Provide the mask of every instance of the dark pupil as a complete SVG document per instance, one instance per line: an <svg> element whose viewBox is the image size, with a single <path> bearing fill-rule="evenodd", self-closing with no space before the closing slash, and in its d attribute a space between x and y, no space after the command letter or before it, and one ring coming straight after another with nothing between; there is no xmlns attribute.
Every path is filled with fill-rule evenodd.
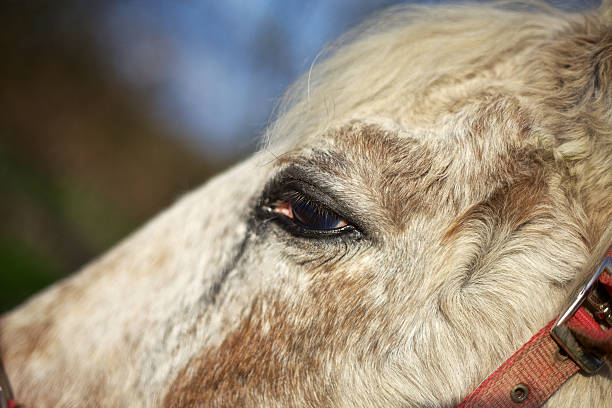
<svg viewBox="0 0 612 408"><path fill-rule="evenodd" d="M326 230L333 229L340 223L340 218L332 213L317 205L310 202L306 199L302 198L291 200L292 209L295 220L307 228L317 230Z"/></svg>

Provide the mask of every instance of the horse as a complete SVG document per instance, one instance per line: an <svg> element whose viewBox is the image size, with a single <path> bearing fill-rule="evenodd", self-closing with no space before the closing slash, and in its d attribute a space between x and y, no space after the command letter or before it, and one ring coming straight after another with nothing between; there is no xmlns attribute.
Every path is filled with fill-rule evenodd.
<svg viewBox="0 0 612 408"><path fill-rule="evenodd" d="M563 12L541 3L506 3L395 7L378 14L332 44L304 76L288 90L264 134L259 152L185 196L100 258L6 314L0 319L0 355L17 399L27 407L109 406L121 407L454 407L558 313L584 276L584 267L603 244L612 242L612 58L612 3L584 13ZM545 404L556 407L608 407L612 398L612 375L606 365L596 375L574 374Z"/></svg>

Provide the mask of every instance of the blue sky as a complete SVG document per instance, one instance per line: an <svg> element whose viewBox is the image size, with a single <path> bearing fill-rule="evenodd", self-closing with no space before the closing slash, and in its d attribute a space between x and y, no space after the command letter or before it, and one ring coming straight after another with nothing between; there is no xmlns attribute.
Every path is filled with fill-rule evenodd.
<svg viewBox="0 0 612 408"><path fill-rule="evenodd" d="M265 126L276 103L289 84L308 68L320 49L376 10L399 2L391 0L316 0L294 1L250 0L200 1L125 0L111 3L103 10L102 27L96 29L98 39L104 47L113 66L123 79L149 95L151 113L177 129L198 148L211 155L229 155L254 148L256 140ZM594 1L560 1L567 5L598 4ZM421 3L437 3L441 1L417 1Z"/></svg>

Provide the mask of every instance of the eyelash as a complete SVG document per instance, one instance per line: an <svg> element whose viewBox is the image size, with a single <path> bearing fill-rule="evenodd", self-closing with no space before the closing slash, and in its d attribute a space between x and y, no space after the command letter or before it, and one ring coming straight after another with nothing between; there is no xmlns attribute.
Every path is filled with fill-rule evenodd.
<svg viewBox="0 0 612 408"><path fill-rule="evenodd" d="M291 189L282 193L276 198L267 198L261 208L268 218L276 221L293 235L311 238L320 238L328 236L338 236L353 232L356 236L360 236L360 234L353 225L335 212L331 210L323 204L298 190Z"/></svg>
<svg viewBox="0 0 612 408"><path fill-rule="evenodd" d="M291 191L282 199L277 201L270 206L271 210L290 219L298 225L306 229L319 231L323 230L327 231L339 229L349 224L340 216L329 210L321 204L307 197L303 194L297 191Z"/></svg>

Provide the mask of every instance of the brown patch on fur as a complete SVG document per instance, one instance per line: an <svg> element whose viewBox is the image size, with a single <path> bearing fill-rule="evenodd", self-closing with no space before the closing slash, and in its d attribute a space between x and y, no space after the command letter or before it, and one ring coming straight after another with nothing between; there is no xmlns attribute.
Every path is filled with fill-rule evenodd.
<svg viewBox="0 0 612 408"><path fill-rule="evenodd" d="M210 407L248 407L262 402L261 398L277 398L291 389L297 378L309 371L318 371L320 367L319 362L314 359L315 351L305 353L303 333L294 333L291 326L285 319L290 313L287 306L276 300L267 306L268 310L263 317L264 300L259 299L253 303L251 312L233 332L228 335L220 346L211 350L206 350L190 362L175 379L164 400L164 406L169 407L203 406ZM325 392L322 386L319 397L310 397L321 402L325 401ZM301 357L299 361L288 359L285 353L290 352ZM265 328L265 322L269 322L269 328Z"/></svg>
<svg viewBox="0 0 612 408"><path fill-rule="evenodd" d="M532 126L532 119L516 98L499 90L492 90L479 93L472 95L473 103L476 107L473 117L470 121L469 125L474 136L478 138L497 139L506 139L506 144L514 139L525 139L530 133ZM491 130L495 132L495 136L490 134ZM481 153L478 158L482 158ZM479 149L482 147L478 144Z"/></svg>
<svg viewBox="0 0 612 408"><path fill-rule="evenodd" d="M544 70L551 70L546 73L552 76L551 80L554 81L555 89L548 90L551 100L554 99L559 106L564 105L567 112L580 105L606 101L610 98L612 79L612 30L595 18L586 17L583 22L576 22L561 36L544 50L546 60L542 61Z"/></svg>
<svg viewBox="0 0 612 408"><path fill-rule="evenodd" d="M591 225L587 229L591 241L596 241L602 229L612 218L612 161L609 156L612 149L612 139L610 135L610 107L612 103L612 31L609 21L602 20L600 16L592 15L574 21L534 54L529 69L534 73L532 87L537 90L542 104L542 126L551 137L550 142L558 160L563 162L575 179L575 185Z"/></svg>
<svg viewBox="0 0 612 408"><path fill-rule="evenodd" d="M542 168L537 167L532 175L522 177L510 184L502 186L492 193L490 197L472 206L453 222L443 235L443 239L446 244L464 230L470 227L471 221L483 219L491 219L502 224L510 231L514 231L539 215L538 209L546 200L548 191Z"/></svg>
<svg viewBox="0 0 612 408"><path fill-rule="evenodd" d="M385 359L374 357L381 349L380 344L385 341L385 335L368 333L368 323L382 316L377 315L366 299L367 279L351 279L336 269L334 275L318 274L312 279L309 291L285 303L278 293L259 297L254 301L250 312L235 330L228 334L220 346L204 351L193 359L176 377L165 397L163 406L168 407L204 406L209 407L246 407L276 403L284 406L333 407L337 387L338 367L336 360L344 361L347 350L356 346L365 347L359 355L361 360L371 357L379 362ZM379 331L385 324L378 322Z"/></svg>
<svg viewBox="0 0 612 408"><path fill-rule="evenodd" d="M367 195L369 201L377 204L375 212L384 211L381 227L390 230L402 230L413 213L428 209L427 204L420 196L441 180L443 170L433 162L432 155L424 145L409 137L399 137L396 133L387 131L375 125L365 125L357 122L341 128L330 134L334 141L335 151L333 155L327 153L311 159L312 164L321 171L343 180L346 184Z"/></svg>

